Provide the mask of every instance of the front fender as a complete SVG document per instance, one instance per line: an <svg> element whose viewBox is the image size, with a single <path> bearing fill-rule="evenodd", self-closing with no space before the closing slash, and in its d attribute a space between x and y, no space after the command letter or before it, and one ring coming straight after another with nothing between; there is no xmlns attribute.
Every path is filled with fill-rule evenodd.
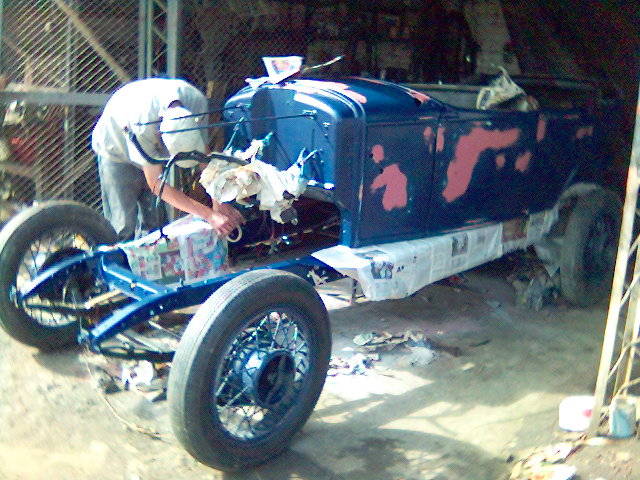
<svg viewBox="0 0 640 480"><path fill-rule="evenodd" d="M20 291L17 294L17 301L21 303L30 298L38 295L42 295L48 292L61 291L70 276L75 273L89 271L97 278L102 277L102 272L101 265L106 262L110 263L114 263L125 266L127 263L126 257L123 251L116 247L100 247L95 250L70 257L55 264L40 273Z"/></svg>

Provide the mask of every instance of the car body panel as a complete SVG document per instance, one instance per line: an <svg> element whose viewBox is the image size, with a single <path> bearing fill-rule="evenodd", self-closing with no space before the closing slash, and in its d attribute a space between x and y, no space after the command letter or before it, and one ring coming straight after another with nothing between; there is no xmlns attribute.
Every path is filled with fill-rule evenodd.
<svg viewBox="0 0 640 480"><path fill-rule="evenodd" d="M279 85L266 85L254 89L246 88L227 102L228 107L244 103L245 113L253 119L244 133L246 141L273 133L277 141L263 159L283 170L293 163L302 149L320 151L313 162L312 183L329 186L331 200L340 208L343 222L341 244L356 247L391 241L415 239L478 224L505 220L551 208L570 184L580 178L597 156L594 132L597 128L594 115L586 109L542 109L529 112L460 108L434 98L428 89L418 90L379 80L348 78L339 81L291 80ZM313 118L272 118L299 114L313 112ZM227 120L238 120L236 110Z"/></svg>

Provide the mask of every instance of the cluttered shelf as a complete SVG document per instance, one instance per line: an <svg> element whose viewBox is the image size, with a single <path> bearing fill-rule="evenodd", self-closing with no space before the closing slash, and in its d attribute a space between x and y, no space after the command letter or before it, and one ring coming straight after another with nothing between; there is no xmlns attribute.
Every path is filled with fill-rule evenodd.
<svg viewBox="0 0 640 480"><path fill-rule="evenodd" d="M8 173L14 175L30 179L34 179L38 176L34 169L26 167L24 165L9 161L0 161L0 171Z"/></svg>

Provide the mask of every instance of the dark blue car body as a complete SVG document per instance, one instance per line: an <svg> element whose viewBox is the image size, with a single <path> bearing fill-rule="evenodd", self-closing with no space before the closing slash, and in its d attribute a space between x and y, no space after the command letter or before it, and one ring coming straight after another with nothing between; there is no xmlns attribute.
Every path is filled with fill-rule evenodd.
<svg viewBox="0 0 640 480"><path fill-rule="evenodd" d="M604 155L599 154L598 128L593 106L593 90L577 89L587 101L572 101L567 94L562 100L541 101L542 107L533 111L477 110L474 103L480 87L425 85L409 87L373 79L349 78L337 81L297 79L278 84L243 89L228 100L225 120L234 121L244 117L242 136L247 140L273 133L272 142L262 159L283 169L294 163L302 148L308 151L318 150L310 169L311 183L321 186L326 197L340 209L342 224L340 244L353 247L425 237L489 222L502 221L551 208L570 185L580 181L590 181L603 170ZM547 81L544 86L530 87L542 97L554 86L562 98L562 83Z"/></svg>

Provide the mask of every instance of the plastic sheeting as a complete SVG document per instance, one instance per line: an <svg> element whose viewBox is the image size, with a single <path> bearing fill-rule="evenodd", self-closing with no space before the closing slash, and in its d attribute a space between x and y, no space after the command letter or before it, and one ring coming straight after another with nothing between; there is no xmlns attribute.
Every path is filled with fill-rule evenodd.
<svg viewBox="0 0 640 480"><path fill-rule="evenodd" d="M357 280L361 285L365 296L373 301L404 298L429 284L498 258L511 251L525 248L539 241L551 228L558 218L558 210L554 209L501 223L471 228L428 238L369 246L355 249L340 245L315 252L313 256L341 273Z"/></svg>
<svg viewBox="0 0 640 480"><path fill-rule="evenodd" d="M539 105L532 97L528 97L525 91L513 81L504 67L498 67L501 72L499 76L490 83L490 85L481 89L478 95L476 103L476 108L482 110L508 107L508 109L520 111L530 111L539 109Z"/></svg>
<svg viewBox="0 0 640 480"><path fill-rule="evenodd" d="M234 152L235 156L250 163L241 166L222 160L216 159L212 160L202 173L200 181L209 195L218 202L227 202L235 200L242 204L246 198L256 195L260 210L268 210L273 220L280 223L284 223L281 217L281 213L291 207L294 201L306 190L307 180L303 178L301 162L296 162L286 170L282 171L273 166L258 159L266 140L253 140L249 148L243 152Z"/></svg>

